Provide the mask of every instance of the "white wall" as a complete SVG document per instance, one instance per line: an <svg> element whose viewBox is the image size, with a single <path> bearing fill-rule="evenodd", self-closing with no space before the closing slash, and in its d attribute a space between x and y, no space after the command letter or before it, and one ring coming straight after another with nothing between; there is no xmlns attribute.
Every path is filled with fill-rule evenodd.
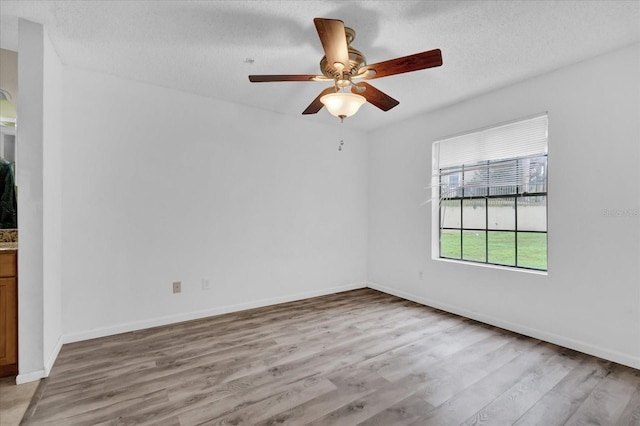
<svg viewBox="0 0 640 426"><path fill-rule="evenodd" d="M42 25L25 20L19 20L18 80L20 101L18 106L16 183L18 187L18 224L19 230L18 283L19 368L18 383L35 380L47 376L61 346L62 329L61 312L61 189L60 185L61 169L61 140L60 135L62 84L62 65Z"/></svg>
<svg viewBox="0 0 640 426"><path fill-rule="evenodd" d="M19 355L18 365L19 371L18 382L41 378L44 374L43 329L43 150L43 100L44 34L42 26L25 20L19 20L18 84L20 88L17 112L17 151L16 182L18 189L18 217L19 239L18 274L18 336Z"/></svg>
<svg viewBox="0 0 640 426"><path fill-rule="evenodd" d="M367 173L365 134L336 126L326 126L281 115L69 67L64 67L62 210L63 328L67 342L160 324L366 285ZM173 295L171 282L182 281L182 294ZM202 290L202 278L210 280L211 290ZM336 149L343 134L346 142L343 152Z"/></svg>
<svg viewBox="0 0 640 426"><path fill-rule="evenodd" d="M62 64L45 30L44 35L43 138L42 148L43 152L43 293L43 348L45 373L48 374L62 345L62 234L61 230L62 198L61 178L63 165L62 150L62 116L61 101L63 97L62 86Z"/></svg>
<svg viewBox="0 0 640 426"><path fill-rule="evenodd" d="M640 194L636 186L640 179L640 47L636 45L556 71L399 124L373 133L369 158L369 240L368 277L370 286L431 305L639 368L640 362ZM418 206L431 195L424 188L431 180L431 143L447 136L542 112L549 113L549 141L548 276L441 261L431 259L431 208ZM620 217L607 216L606 211L627 210L628 215Z"/></svg>

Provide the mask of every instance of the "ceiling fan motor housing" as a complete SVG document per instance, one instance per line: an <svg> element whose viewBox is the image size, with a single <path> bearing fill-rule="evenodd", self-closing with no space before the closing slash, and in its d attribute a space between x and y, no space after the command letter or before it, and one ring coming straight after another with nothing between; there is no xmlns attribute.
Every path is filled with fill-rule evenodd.
<svg viewBox="0 0 640 426"><path fill-rule="evenodd" d="M348 76L356 76L360 68L366 65L366 59L363 53L351 46L351 42L355 39L355 32L352 28L345 27L345 33L348 46L349 64L344 64L346 65L342 71L338 69L332 64L328 63L326 56L323 56L320 62L320 68L323 75L332 79L338 79L341 75Z"/></svg>

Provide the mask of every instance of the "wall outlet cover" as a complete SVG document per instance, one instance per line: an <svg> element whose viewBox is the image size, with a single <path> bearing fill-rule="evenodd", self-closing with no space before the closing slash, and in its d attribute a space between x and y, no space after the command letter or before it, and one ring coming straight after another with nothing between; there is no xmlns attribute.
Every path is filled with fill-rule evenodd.
<svg viewBox="0 0 640 426"><path fill-rule="evenodd" d="M209 290L211 289L210 284L210 280L205 278L205 279L202 280L202 290Z"/></svg>

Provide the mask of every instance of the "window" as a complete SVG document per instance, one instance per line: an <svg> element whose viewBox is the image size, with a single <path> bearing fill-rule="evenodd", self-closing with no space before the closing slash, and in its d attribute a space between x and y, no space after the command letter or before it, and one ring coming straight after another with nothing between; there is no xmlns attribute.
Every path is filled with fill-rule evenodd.
<svg viewBox="0 0 640 426"><path fill-rule="evenodd" d="M434 207L434 218L437 222L434 245L440 258L547 271L547 114L498 126L435 142L433 146L433 163L434 197L438 202Z"/></svg>

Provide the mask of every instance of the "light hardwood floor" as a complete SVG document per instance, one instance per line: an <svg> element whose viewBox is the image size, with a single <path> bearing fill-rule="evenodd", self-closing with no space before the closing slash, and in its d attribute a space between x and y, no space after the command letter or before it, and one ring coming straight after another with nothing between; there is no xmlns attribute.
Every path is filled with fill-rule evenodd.
<svg viewBox="0 0 640 426"><path fill-rule="evenodd" d="M453 315L369 289L363 289L66 345L63 347L48 379L44 380L22 424L27 425L281 425L494 425L640 425L640 371Z"/></svg>
<svg viewBox="0 0 640 426"><path fill-rule="evenodd" d="M0 379L0 426L18 426L22 419L38 386L39 381L16 385L15 381L15 377L6 377Z"/></svg>

